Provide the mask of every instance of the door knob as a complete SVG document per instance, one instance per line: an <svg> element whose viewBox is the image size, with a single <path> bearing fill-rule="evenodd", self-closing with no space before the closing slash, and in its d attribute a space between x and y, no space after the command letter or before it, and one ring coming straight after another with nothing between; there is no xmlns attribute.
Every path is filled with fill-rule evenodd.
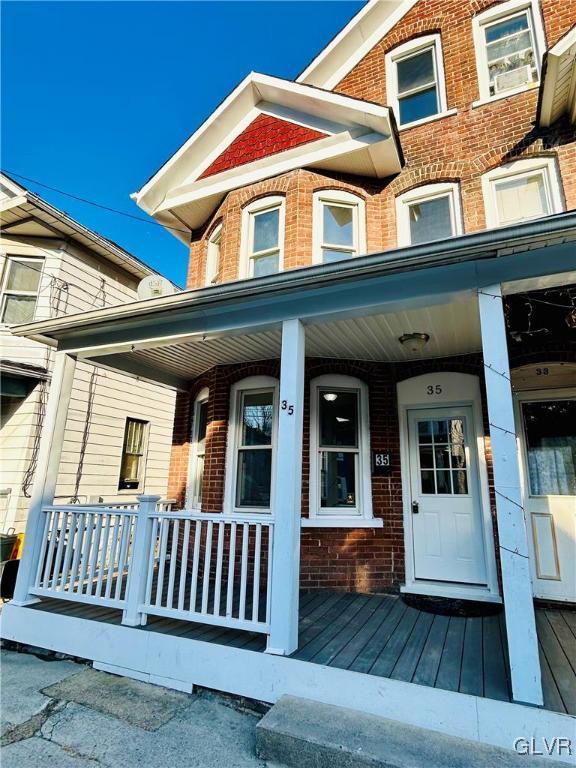
<svg viewBox="0 0 576 768"><path fill-rule="evenodd" d="M419 505L417 501L413 501L411 506L412 508L412 513L415 514L419 513Z"/></svg>

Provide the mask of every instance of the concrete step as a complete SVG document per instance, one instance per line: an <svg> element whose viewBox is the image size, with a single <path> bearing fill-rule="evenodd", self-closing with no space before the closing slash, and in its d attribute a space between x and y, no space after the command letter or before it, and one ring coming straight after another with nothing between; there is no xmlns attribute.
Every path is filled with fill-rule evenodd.
<svg viewBox="0 0 576 768"><path fill-rule="evenodd" d="M374 768L511 768L522 765L526 768L527 758L531 768L546 766L551 768L562 764L549 759L521 756L512 751L449 736L349 709L284 695L257 725L256 746L258 756L270 763L303 768L360 768L365 765Z"/></svg>

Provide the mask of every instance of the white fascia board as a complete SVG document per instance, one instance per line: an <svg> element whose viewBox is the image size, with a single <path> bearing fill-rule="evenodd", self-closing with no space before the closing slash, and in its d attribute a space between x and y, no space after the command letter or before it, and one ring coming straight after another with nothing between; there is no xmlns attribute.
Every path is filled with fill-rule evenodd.
<svg viewBox="0 0 576 768"><path fill-rule="evenodd" d="M25 195L19 195L19 196L7 198L0 202L0 213L2 213L25 204L29 201Z"/></svg>
<svg viewBox="0 0 576 768"><path fill-rule="evenodd" d="M370 0L350 22L308 66L297 78L297 83L306 83L321 88L331 89L335 87L402 18L419 0Z"/></svg>

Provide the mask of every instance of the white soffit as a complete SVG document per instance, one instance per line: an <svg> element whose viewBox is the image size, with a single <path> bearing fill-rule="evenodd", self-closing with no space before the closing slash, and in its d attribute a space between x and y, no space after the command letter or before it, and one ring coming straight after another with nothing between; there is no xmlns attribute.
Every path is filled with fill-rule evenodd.
<svg viewBox="0 0 576 768"><path fill-rule="evenodd" d="M320 53L297 78L297 82L306 83L320 88L333 89L401 19L419 0L370 0L348 24Z"/></svg>
<svg viewBox="0 0 576 768"><path fill-rule="evenodd" d="M548 51L545 75L542 88L539 122L542 127L548 127L558 120L563 114L568 113L571 123L576 124L576 25L552 48Z"/></svg>

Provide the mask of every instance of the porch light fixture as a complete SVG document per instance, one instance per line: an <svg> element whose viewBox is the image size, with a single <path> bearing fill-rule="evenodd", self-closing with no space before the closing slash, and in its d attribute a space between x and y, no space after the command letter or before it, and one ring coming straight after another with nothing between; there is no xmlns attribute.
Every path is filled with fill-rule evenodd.
<svg viewBox="0 0 576 768"><path fill-rule="evenodd" d="M430 338L429 334L423 333L407 333L399 337L399 342L411 352L416 353L420 352L428 342Z"/></svg>
<svg viewBox="0 0 576 768"><path fill-rule="evenodd" d="M326 401L330 402L334 402L337 398L339 396L335 393L323 393L323 397Z"/></svg>

